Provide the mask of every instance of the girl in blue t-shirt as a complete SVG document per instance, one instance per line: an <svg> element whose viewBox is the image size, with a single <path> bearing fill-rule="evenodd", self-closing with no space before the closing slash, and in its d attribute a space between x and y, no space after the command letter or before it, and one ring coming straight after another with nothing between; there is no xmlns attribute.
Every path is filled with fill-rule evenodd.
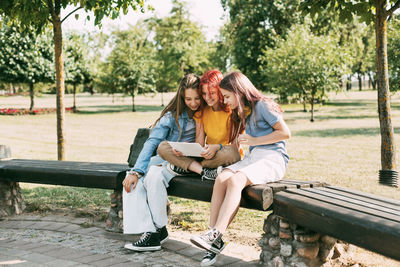
<svg viewBox="0 0 400 267"><path fill-rule="evenodd" d="M266 97L259 91L255 87L245 75L239 72L234 72L227 75L220 83L221 92L224 97L224 103L230 106L232 110L231 118L232 128L230 140L237 139L240 144L249 146L249 151L243 160L229 166L216 178L211 201L210 230L202 236L193 236L190 241L200 247L206 249L210 260L215 258L216 253L220 253L225 245L221 237L236 213L240 203L242 190L248 185L261 184L281 180L285 172L289 158L286 151L286 145L284 140L290 138L290 131L282 117L282 110L276 102Z"/></svg>

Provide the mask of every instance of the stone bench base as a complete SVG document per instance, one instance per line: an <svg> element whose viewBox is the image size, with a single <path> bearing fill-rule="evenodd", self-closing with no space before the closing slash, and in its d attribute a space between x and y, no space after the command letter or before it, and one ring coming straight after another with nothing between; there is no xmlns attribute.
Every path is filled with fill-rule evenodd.
<svg viewBox="0 0 400 267"><path fill-rule="evenodd" d="M348 245L332 237L314 232L293 223L289 222L283 218L270 213L264 222L264 233L262 238L259 243L262 248L260 259L260 265L271 267L282 267L287 266L306 267L321 266L328 261L335 259L336 263L345 260L345 249Z"/></svg>
<svg viewBox="0 0 400 267"><path fill-rule="evenodd" d="M25 207L24 201L22 196L20 187L18 182L6 181L0 181L0 218L5 217L12 215L16 215L21 214Z"/></svg>

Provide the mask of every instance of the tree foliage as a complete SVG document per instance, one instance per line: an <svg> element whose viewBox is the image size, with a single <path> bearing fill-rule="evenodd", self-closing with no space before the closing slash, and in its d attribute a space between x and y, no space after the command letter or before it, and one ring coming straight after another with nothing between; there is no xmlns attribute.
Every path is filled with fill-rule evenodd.
<svg viewBox="0 0 400 267"><path fill-rule="evenodd" d="M337 12L341 21L346 22L353 20L353 15L355 15L368 24L374 21L376 40L376 55L378 102L378 108L381 136L381 161L382 171L389 172L396 169L396 151L394 143L394 131L391 119L390 93L388 67L387 48L387 24L389 19L396 15L394 12L400 8L400 0L356 0L352 1L334 0L304 0L301 5L301 9L312 16L319 14L324 10L331 10Z"/></svg>
<svg viewBox="0 0 400 267"><path fill-rule="evenodd" d="M337 45L338 41L336 36L317 36L312 33L306 25L294 25L287 35L286 39L280 38L277 43L275 48L266 49L264 58L266 62L264 66L264 70L270 78L268 81L268 86L273 89L275 93L279 94L281 98L293 98L311 104L311 121L314 121L314 105L317 101L321 102L326 96L327 91L338 90L338 80L344 68L343 63L345 59L338 49Z"/></svg>
<svg viewBox="0 0 400 267"><path fill-rule="evenodd" d="M388 28L388 56L389 74L389 78L391 86L391 91L400 91L400 20L393 20L390 24Z"/></svg>
<svg viewBox="0 0 400 267"><path fill-rule="evenodd" d="M56 76L56 84L57 122L57 146L58 154L57 156L59 160L64 160L65 156L65 133L64 129L65 113L63 100L64 94L64 75L63 52L62 22L79 9L83 9L86 11L93 11L95 18L94 25L101 25L101 21L105 16L114 19L118 17L121 11L125 14L128 12L128 8L139 9L144 12L144 0L33 0L29 1L23 0L9 0L0 2L0 15L4 15L11 19L19 22L21 26L26 29L33 28L38 32L42 32L49 23L53 28L54 52ZM73 5L77 8L62 18L62 10L69 5Z"/></svg>
<svg viewBox="0 0 400 267"><path fill-rule="evenodd" d="M40 35L36 34L32 31L28 32L21 32L17 25L4 23L0 31L0 80L4 82L15 83L24 83L29 85L30 89L31 102L30 109L32 110L34 106L34 84L41 82L46 83L53 82L55 77L53 61L53 52L51 49L51 39L48 33Z"/></svg>
<svg viewBox="0 0 400 267"><path fill-rule="evenodd" d="M277 36L284 37L288 29L294 24L301 22L302 18L297 10L300 0L279 0L275 1L253 0L221 0L222 5L229 13L229 22L228 29L233 59L233 64L245 74L259 89L266 89L266 82L267 78L260 68L260 64L263 50L269 47L271 48L275 46L275 40Z"/></svg>
<svg viewBox="0 0 400 267"><path fill-rule="evenodd" d="M155 19L150 23L154 26L155 35L154 39L157 50L157 59L159 63L158 67L157 88L160 91L167 91L177 88L178 82L183 75L189 73L201 73L211 67L209 59L210 48L200 27L189 19L188 11L184 3L177 0L174 0L172 9L170 15L161 19Z"/></svg>
<svg viewBox="0 0 400 267"><path fill-rule="evenodd" d="M156 67L157 63L155 59L155 49L153 44L150 40L150 34L143 22L139 22L136 26L132 26L127 30L119 30L112 33L114 47L110 54L107 58L103 65L103 75L100 76L98 82L103 91L110 93L114 93L119 92L132 96L132 111L135 111L134 98L136 94L147 92L155 92L155 83Z"/></svg>

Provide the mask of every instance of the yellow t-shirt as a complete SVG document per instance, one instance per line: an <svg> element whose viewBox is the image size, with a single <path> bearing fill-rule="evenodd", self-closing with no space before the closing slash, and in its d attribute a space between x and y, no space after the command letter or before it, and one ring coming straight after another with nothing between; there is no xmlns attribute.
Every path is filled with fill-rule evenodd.
<svg viewBox="0 0 400 267"><path fill-rule="evenodd" d="M202 118L197 118L197 112L194 117L195 121L203 124L204 128L205 135L207 136L206 143L209 144L218 144L227 145L229 144L230 128L230 124L228 123L230 115L230 112L220 111L213 111L211 106L206 106L203 112Z"/></svg>

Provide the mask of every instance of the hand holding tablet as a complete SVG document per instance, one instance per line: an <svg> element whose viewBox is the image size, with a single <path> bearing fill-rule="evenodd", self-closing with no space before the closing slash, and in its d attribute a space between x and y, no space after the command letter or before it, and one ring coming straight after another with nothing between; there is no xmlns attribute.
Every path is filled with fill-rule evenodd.
<svg viewBox="0 0 400 267"><path fill-rule="evenodd" d="M201 153L205 152L204 151L204 148L198 143L177 142L174 142L168 141L172 148L178 151L183 153L184 156L199 157L201 157Z"/></svg>

